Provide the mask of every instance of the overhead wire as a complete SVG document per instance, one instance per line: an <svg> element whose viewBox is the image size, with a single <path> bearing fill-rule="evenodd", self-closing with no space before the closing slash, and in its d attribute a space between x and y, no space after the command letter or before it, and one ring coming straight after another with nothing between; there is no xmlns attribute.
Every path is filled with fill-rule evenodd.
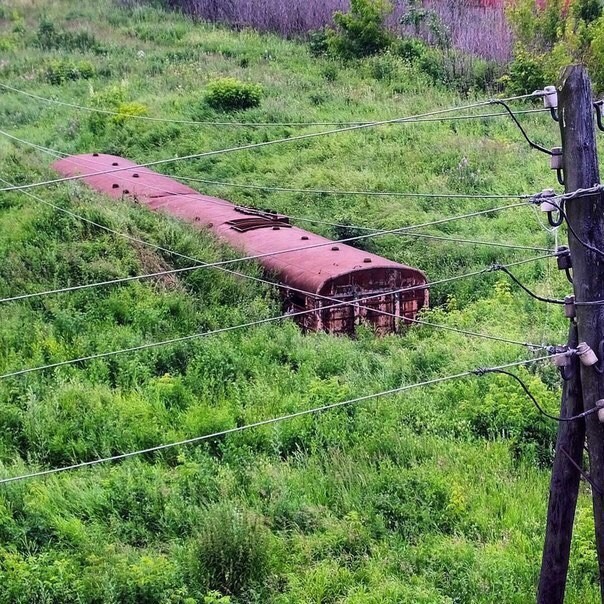
<svg viewBox="0 0 604 604"><path fill-rule="evenodd" d="M179 175L170 175L175 179L214 185L224 187L264 190L271 192L301 193L323 195L348 196L357 196L400 197L432 198L449 199L527 199L533 196L530 194L475 194L441 193L403 192L394 191L348 190L324 189L301 188L272 186L268 185L246 184L221 181L211 180Z"/></svg>
<svg viewBox="0 0 604 604"><path fill-rule="evenodd" d="M99 353L35 367L8 372L0 375L0 380L40 371L92 360L168 345L239 329L247 328L270 322L317 312L317 309L312 308L306 310L289 313L275 317L271 317L248 323L232 326L206 332L200 332L166 340L147 343L140 345L123 349ZM432 287L491 272L493 268L487 268L426 283L397 289L388 292L389 295L432 288ZM384 292L360 297L354 301L341 301L321 307L321 311L362 302L384 296ZM540 256L535 258L526 259L507 264L506 266L518 266L550 257L551 256ZM545 348L535 344L534 347ZM527 342L521 344L527 346Z"/></svg>
<svg viewBox="0 0 604 604"><path fill-rule="evenodd" d="M154 273L148 276L156 277L164 275L184 272L203 267L208 268L244 261L261 259L265 257L271 257L282 254L324 247L336 243L347 243L390 234L396 234L418 228L437 225L468 218L474 217L508 209L524 206L526 202L521 202L498 207L481 210L436 220L414 225L392 229L383 230L353 237L349 237L334 241L325 241L321 243L312 244L268 252L260 254L251 255L231 260L225 260L192 267L187 267ZM18 186L0 188L0 191L6 190L11 191L24 191ZM138 277L130 277L123 280L133 280ZM131 168L119 168L119 170L129 169Z"/></svg>
<svg viewBox="0 0 604 604"><path fill-rule="evenodd" d="M171 275L181 274L201 269L221 267L241 262L254 261L269 257L274 257L283 254L330 246L336 243L347 243L390 234L396 234L417 228L444 223L485 214L513 207L523 206L525 204L514 204L498 208L494 208L446 218L417 225L412 225L395 229L380 231L333 241L329 240L319 243L254 254L236 258L159 271L140 275L134 275L97 283L76 285L37 293L32 293L1 299L0 302L6 302L71 291L86 289L114 284L123 283Z"/></svg>
<svg viewBox="0 0 604 604"><path fill-rule="evenodd" d="M520 377L513 373L508 371L501 367L497 368L482 368L475 371L476 375L485 375L491 373L499 373L513 378L522 388L537 409L540 414L556 422L572 422L586 417L600 410L599 407L596 406L574 416L566 417L553 415L544 410L526 384Z"/></svg>
<svg viewBox="0 0 604 604"><path fill-rule="evenodd" d="M504 342L528 347L535 349L541 346L507 338L465 330L414 318L404 316L404 320L414 323L474 337ZM45 200L27 191L21 191L29 196L60 211L113 233L146 245L150 245L156 249L183 257L198 262L199 260L147 242L108 228L103 225L96 223ZM25 294L4 299L0 299L0 302L7 302L32 298L44 295L74 291L81 289L124 282L123 280L113 280L80 286L74 286L41 292ZM339 302L337 299L321 296L282 284L273 282L222 268L221 270L252 280L307 295L311 295L331 301ZM372 311L399 319L403 319L403 317L394 313L390 313L381 309L372 309ZM536 251L551 251L544 248L526 248ZM57 155L53 149L40 148ZM354 305L362 309L367 309L356 302ZM426 235L437 239L438 237ZM512 246L521 248L525 246ZM148 277L158 276L153 274ZM29 141L21 141L27 144ZM8 182L0 178L4 183Z"/></svg>
<svg viewBox="0 0 604 604"><path fill-rule="evenodd" d="M565 305L565 301L563 300L546 297L537 294L528 288L506 267L499 264L494 264L492 268L495 270L499 270L503 272L509 276L516 285L517 285L530 296L535 299L542 302L553 304L561 305Z"/></svg>
<svg viewBox="0 0 604 604"><path fill-rule="evenodd" d="M50 104L54 104L88 112L114 116L122 118L142 121L192 125L239 127L294 127L317 126L360 125L370 124L374 120L354 121L301 121L279 122L252 122L230 121L196 120L179 119L130 114L123 112L77 104L42 96L13 87L6 84L0 83L0 88ZM408 123L438 121L449 121L479 119L507 116L505 112L462 116L451 116L444 118L426 118L410 119L401 123ZM522 110L515 112L521 114L541 113L549 110L541 108L537 109Z"/></svg>
<svg viewBox="0 0 604 604"><path fill-rule="evenodd" d="M527 194L494 195L490 194L433 194L366 191L354 191L307 189L301 189L241 184L210 180L181 176L170 176L176 179L230 187L251 188L272 191L300 192L309 193L323 193L339 195L397 196L408 197L483 199L531 199L535 195ZM549 248L513 244L498 242L439 236L421 233L413 233L405 236L411 237L505 248L524 250L550 252ZM345 228L375 232L381 230L377 228L330 222L314 218L297 216L288 213L287 217L296 221L324 225L332 227ZM30 146L55 157L74 157L67 153L39 145L15 136L0 130L0 135L4 135L20 143ZM231 206L230 202L207 198L204 202L220 205ZM162 188L146 185L149 188L164 192ZM180 194L182 196L201 194L196 192L192 194ZM78 156L78 160L87 161ZM9 185L8 181L0 179Z"/></svg>
<svg viewBox="0 0 604 604"><path fill-rule="evenodd" d="M198 182L220 186L261 190L273 192L302 193L341 196L395 197L437 199L532 199L534 194L523 193L500 194L474 194L452 193L433 193L365 190L346 190L281 187L266 185L244 184L204 179L186 176L161 174L177 180L182 181ZM56 158L67 157L81 161L87 161L83 158L61 151L43 146L21 138L0 129L0 134L17 142L34 148ZM182 194L186 196L190 194Z"/></svg>
<svg viewBox="0 0 604 604"><path fill-rule="evenodd" d="M45 151L49 151L52 152L52 150L49 150L38 145L32 144L35 148ZM447 328L453 331L457 331L461 333L464 330L457 330L454 328L450 328L447 326L442 326L443 328ZM12 134L8 136L15 139L16 140L21 140L19 141L23 140L16 137L12 137ZM472 333L472 335L482 336L480 335L482 334L478 334L470 332L465 332L468 333ZM73 288L68 288L70 289L65 289L62 291L69 291ZM485 337L490 337L492 339L497 337L495 337L491 336L487 336ZM436 323L431 326L437 327ZM521 344L526 345L526 342ZM26 142L27 144L27 141L23 141L21 142ZM535 96L533 95L528 95L531 96ZM427 321L426 324L428 324ZM74 286L77 287L79 286Z"/></svg>
<svg viewBox="0 0 604 604"><path fill-rule="evenodd" d="M479 338L522 346L534 349L543 348L539 345L494 335L466 330L415 318L405 317L379 309L371 308L372 312L411 322L417 324ZM201 263L199 259L175 251L110 228L50 202L28 191L22 191L22 193L63 213L113 234L170 254L190 260ZM323 296L281 283L271 281L224 268L219 269L228 273L264 284L331 301L340 302L335 298ZM36 292L0 299L0 303L28 299L48 295L83 289L80 285L64 288L59 288L42 292ZM102 285L116 284L114 280L89 285L86 287L94 287ZM368 309L356 302L349 303L362 309ZM7 181L0 177L0 181L7 182Z"/></svg>
<svg viewBox="0 0 604 604"><path fill-rule="evenodd" d="M246 150L261 148L277 144L288 143L341 133L387 125L420 117L428 117L493 104L493 99L463 106L449 108L412 116L396 118L372 122L365 124L355 125L317 132L307 133L294 136L220 149L187 155L180 157L162 159L140 164L139 167L148 167L226 154ZM110 169L75 175L9 187L0 188L0 192L28 189L82 179L89 177L116 173L130 169L129 167L115 167ZM512 97L503 100L508 101L518 99L532 98L538 96L536 92L531 94ZM541 97L543 92L538 92Z"/></svg>
<svg viewBox="0 0 604 604"><path fill-rule="evenodd" d="M113 233L146 245L150 245L155 248L165 252L181 256L199 263L199 260L144 241L108 228L67 210L55 204L50 203L28 191L21 191L29 196L60 211ZM90 284L60 288L43 292L36 292L0 299L0 303L26 299L53 294L119 283L132 280L131 277L122 279L106 281ZM464 330L417 319L406 318L404 319L415 323L475 337L499 341L535 348L539 345L512 340L506 338ZM281 288L307 295L317 295L283 284L275 283L240 273L236 271L230 271L222 268L228 272L269 285L275 285ZM376 312L400 319L403 318L393 313L380 310ZM137 278L164 276L153 273L148 275L141 276ZM549 252L549 249L538 249L534 250ZM338 301L337 299L324 297L331 301Z"/></svg>
<svg viewBox="0 0 604 604"><path fill-rule="evenodd" d="M231 434L265 426L272 425L297 418L312 415L326 411L390 395L397 394L418 388L431 386L450 381L478 375L476 370L470 370L451 375L437 378L357 397L291 413L207 434L124 453L68 465L15 476L11 476L0 479L0 484L6 484L29 479L36 478L111 462L113 462L174 448L198 443L223 437ZM517 361L490 368L491 372L535 363L552 358L556 354L532 359Z"/></svg>

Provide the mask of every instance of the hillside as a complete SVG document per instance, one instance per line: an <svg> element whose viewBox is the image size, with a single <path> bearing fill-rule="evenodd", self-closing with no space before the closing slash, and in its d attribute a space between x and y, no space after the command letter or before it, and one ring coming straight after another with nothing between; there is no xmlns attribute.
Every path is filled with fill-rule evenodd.
<svg viewBox="0 0 604 604"><path fill-rule="evenodd" d="M71 603L422 603L526 603L533 599L540 561L555 424L539 415L517 384L501 374L445 382L113 463L0 484L0 602ZM0 7L0 84L50 99L115 112L97 113L43 101L0 87L0 130L58 153L106 152L145 162L333 129L338 125L228 126L225 122L331 123L384 120L472 104L485 96L464 97L436 85L400 59L387 54L347 64L311 57L306 45L246 30L235 32L135 3L6 0ZM377 337L361 328L355 340L302 332L285 319L262 325L0 379L0 480L178 441L466 371L542 356L521 346L429 326L413 325L404 336ZM529 149L510 119L487 118L401 123L162 165L165 174L214 181L186 183L221 198L287 213L305 227L335 239L359 232L354 226L391 230L517 203L518 199L338 195L257 188L503 195L534 193L557 183L545 156ZM209 269L2 303L0 375L281 315L278 292L272 287ZM191 266L190 260L115 234L120 233L205 262L238 256L207 234L133 204L111 201L74 182L0 194L0 298ZM371 251L419 268L436 281L543 255L555 242L536 211L527 205L425 227L418 232L452 240L390 235L363 242ZM432 287L431 309L420 318L438 325L535 344L564 344L567 327L561 311L538 303L517 289L503 273L491 271ZM570 571L568 602L586 604L599 601L589 492L582 486ZM56 155L0 134L0 187L56 178L50 166ZM212 109L203 101L209 81L225 75L262 85L261 106L231 114ZM540 294L563 297L570 287L551 258L514 266L514 274ZM515 369L544 407L556 414L561 381L551 362L539 362ZM559 144L557 126L545 112L520 116L531 137L549 147ZM233 267L251 276L262 275L259 265L242 261ZM462 243L459 239L514 244L524 249ZM461 113L474 115L501 111L488 105ZM513 101L516 111L541 107L528 101ZM183 122L128 119L131 114ZM73 212L114 232L78 219Z"/></svg>

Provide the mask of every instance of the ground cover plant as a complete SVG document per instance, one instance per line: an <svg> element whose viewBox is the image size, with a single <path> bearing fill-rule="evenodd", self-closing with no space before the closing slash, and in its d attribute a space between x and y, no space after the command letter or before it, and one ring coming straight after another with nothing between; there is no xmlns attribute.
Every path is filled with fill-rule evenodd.
<svg viewBox="0 0 604 604"><path fill-rule="evenodd" d="M523 603L532 600L539 566L555 426L540 416L515 383L501 375L445 383L156 454L0 487L0 602L205 604L272 603ZM132 115L221 122L342 122L392 118L473 102L477 93L463 95L438 83L403 58L389 54L343 62L310 54L308 45L249 30L232 31L139 3L7 0L0 8L0 82L41 96L112 111L104 115L41 102L4 89L0 93L1 128L23 139L64 152L112 152L141 162L319 131L326 126L242 128L133 120ZM376 337L366 328L353 339L303 333L289 320L263 326L0 380L0 477L12 476L183 439L474 368L532 357L525 348L416 325L403 336ZM505 118L400 124L163 166L166 173L234 184L323 189L505 194L535 192L555 184L546 159L526 147L516 128ZM2 304L0 373L279 315L279 297L272 288L219 272L201 270L165 278ZM190 265L187 260L122 239L20 193L0 193L0 297ZM199 190L241 203L344 226L299 223L336 239L359 227L394 228L508 204L508 200L377 197L263 190L197 182ZM522 295L498 272L435 287L425 320L528 342L563 343L567 326L561 314ZM111 201L74 182L34 191L42 198L110 228L205 261L238 256L208 235L133 204ZM365 243L374 252L419 267L435 280L542 253L399 236L383 236ZM424 229L429 234L551 248L555 239L528 205ZM568 601L582 604L599 601L589 493L582 489L572 554ZM48 154L0 136L0 178L22 183L53 177ZM224 77L263 88L260 105L225 112L206 103L209 84ZM552 297L567 294L568 284L550 259L519 266L515 271L532 289ZM552 365L540 364L517 370L546 409L556 412L560 381ZM526 114L521 118L534 139L550 147L558 143L557 127L546 114ZM56 65L92 65L87 77L48 79L49 69ZM257 277L260 267L242 262L237 269Z"/></svg>

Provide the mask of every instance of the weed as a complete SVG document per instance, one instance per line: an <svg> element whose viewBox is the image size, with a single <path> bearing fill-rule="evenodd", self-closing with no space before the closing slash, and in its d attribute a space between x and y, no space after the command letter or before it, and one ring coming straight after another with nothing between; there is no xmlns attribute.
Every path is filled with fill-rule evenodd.
<svg viewBox="0 0 604 604"><path fill-rule="evenodd" d="M226 112L249 109L259 106L261 101L263 90L261 86L257 84L247 83L239 81L234 78L221 78L212 81L207 85L204 100L207 105L214 109Z"/></svg>

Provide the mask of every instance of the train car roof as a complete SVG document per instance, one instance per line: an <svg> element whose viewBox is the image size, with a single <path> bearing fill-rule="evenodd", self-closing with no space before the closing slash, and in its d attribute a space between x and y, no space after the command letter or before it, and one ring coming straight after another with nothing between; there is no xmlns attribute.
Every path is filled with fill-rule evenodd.
<svg viewBox="0 0 604 604"><path fill-rule="evenodd" d="M287 216L256 211L250 208L238 207L225 200L205 195L173 179L120 157L104 154L84 154L59 159L52 165L58 172L66 176L84 175L82 180L95 189L117 199L128 199L188 221L199 227L210 229L247 256L256 256L266 268L288 284L305 291L319 294L329 281L356 272L368 275L377 269L395 270L405 277L413 277L424 284L426 280L424 274L419 270L290 225Z"/></svg>

